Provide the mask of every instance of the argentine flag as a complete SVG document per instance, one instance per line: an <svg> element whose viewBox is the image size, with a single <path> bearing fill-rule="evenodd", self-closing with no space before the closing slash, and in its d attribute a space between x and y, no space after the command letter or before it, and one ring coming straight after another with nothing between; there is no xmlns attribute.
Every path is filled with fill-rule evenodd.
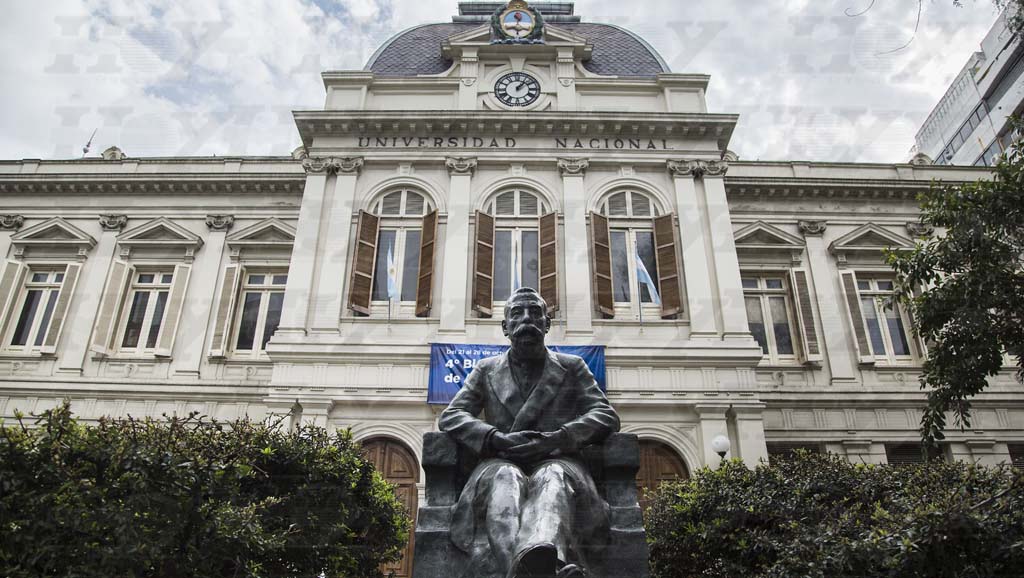
<svg viewBox="0 0 1024 578"><path fill-rule="evenodd" d="M513 274L512 293L521 288L520 265L520 258L517 240L514 234L512 236L512 245L511 252L513 256L512 270Z"/></svg>
<svg viewBox="0 0 1024 578"><path fill-rule="evenodd" d="M657 286L655 282L649 274L637 251L635 255L637 278L639 283L646 286L655 304L661 305L661 301L660 296L657 290Z"/></svg>
<svg viewBox="0 0 1024 578"><path fill-rule="evenodd" d="M392 248L391 246L388 247L387 262L387 288L389 300L396 302L400 300L400 295L397 282L397 267L393 257Z"/></svg>

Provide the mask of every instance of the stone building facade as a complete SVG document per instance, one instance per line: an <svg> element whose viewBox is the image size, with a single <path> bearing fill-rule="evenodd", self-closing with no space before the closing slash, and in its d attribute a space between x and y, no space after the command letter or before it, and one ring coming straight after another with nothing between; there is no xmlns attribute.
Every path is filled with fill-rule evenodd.
<svg viewBox="0 0 1024 578"><path fill-rule="evenodd" d="M400 34L381 47L363 71L326 71L324 109L294 112L303 145L291 158L133 158L112 147L99 159L0 161L0 416L42 411L68 397L81 418L148 416L196 411L224 420L290 414L293 421L354 430L413 506L419 491L421 434L434 430L438 408L427 404L429 343L502 344L501 305L514 283L536 284L553 307L552 344L606 346L608 396L622 416L623 428L644 440L643 485L720 463L709 442L720 433L732 439L732 455L752 464L797 445L871 463L915 459L922 395L916 379L924 351L905 312L881 306L893 278L881 255L885 247L909 247L920 234L916 197L935 181L960 182L989 177L985 167L740 161L727 148L739 116L707 112L707 75L674 73L644 40L615 26L583 23L568 3L534 3L544 17L542 42L495 43L489 17L502 4L466 4L451 23L421 26ZM949 432L945 456L989 464L1021 458L1024 441L1024 396L1009 367L976 402L972 430ZM638 258L657 283L660 305L636 274ZM398 297L388 298L389 268Z"/></svg>

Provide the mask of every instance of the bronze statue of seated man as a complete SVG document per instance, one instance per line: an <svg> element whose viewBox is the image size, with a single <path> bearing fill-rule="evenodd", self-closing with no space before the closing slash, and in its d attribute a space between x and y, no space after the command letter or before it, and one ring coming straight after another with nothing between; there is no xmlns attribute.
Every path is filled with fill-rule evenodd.
<svg viewBox="0 0 1024 578"><path fill-rule="evenodd" d="M440 418L439 428L482 457L462 491L453 512L451 538L455 545L470 556L471 563L465 577L544 578L586 576L587 560L583 559L583 548L605 540L609 532L607 506L599 494L589 471L577 457L578 450L601 441L619 429L619 419L581 357L554 353L545 347L545 336L551 326L546 304L535 290L522 287L506 301L502 327L512 346L506 354L480 361Z"/></svg>

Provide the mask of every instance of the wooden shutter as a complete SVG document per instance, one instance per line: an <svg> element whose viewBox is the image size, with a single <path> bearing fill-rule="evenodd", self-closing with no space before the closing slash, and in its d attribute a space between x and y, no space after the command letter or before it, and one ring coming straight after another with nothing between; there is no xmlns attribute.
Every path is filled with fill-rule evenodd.
<svg viewBox="0 0 1024 578"><path fill-rule="evenodd" d="M217 306L210 352L210 357L223 357L227 354L231 332L231 323L239 292L239 285L244 276L244 268L236 264L226 266L220 292L218 296Z"/></svg>
<svg viewBox="0 0 1024 578"><path fill-rule="evenodd" d="M349 308L365 315L370 315L374 272L375 267L379 225L379 218L364 211L360 211L356 239L356 247L354 253L352 273L350 279Z"/></svg>
<svg viewBox="0 0 1024 578"><path fill-rule="evenodd" d="M27 268L21 263L17 261L6 261L0 274L0 335L5 334L4 330L8 320L14 318L16 314L13 310L21 288Z"/></svg>
<svg viewBox="0 0 1024 578"><path fill-rule="evenodd" d="M655 250L656 260L658 271L658 282L662 305L661 317L666 318L678 315L682 309L679 276L679 267L676 255L676 242L674 230L674 213L653 218Z"/></svg>
<svg viewBox="0 0 1024 578"><path fill-rule="evenodd" d="M859 361L863 363L870 363L874 361L867 333L865 320L863 315L857 288L857 281L855 273L851 271L841 272L842 286L855 336L855 345Z"/></svg>
<svg viewBox="0 0 1024 578"><path fill-rule="evenodd" d="M477 210L476 217L475 267L473 289L473 309L484 317L490 317L493 313L493 284L494 242L495 234L493 217Z"/></svg>
<svg viewBox="0 0 1024 578"><path fill-rule="evenodd" d="M118 318L130 279L135 270L126 262L115 260L112 264L101 299L100 305L90 350L101 355L108 355L112 353L111 343L113 339Z"/></svg>
<svg viewBox="0 0 1024 578"><path fill-rule="evenodd" d="M420 317L428 317L432 307L432 290L438 217L438 212L436 209L423 217L422 226L418 277L416 295L416 307L415 316Z"/></svg>
<svg viewBox="0 0 1024 578"><path fill-rule="evenodd" d="M191 265L181 264L175 266L172 284L169 292L165 315L154 354L160 357L168 357L172 355L175 338L177 334L191 270Z"/></svg>
<svg viewBox="0 0 1024 578"><path fill-rule="evenodd" d="M559 310L558 263L559 255L557 245L557 214L553 212L540 216L538 225L539 231L539 293L548 305L548 313Z"/></svg>
<svg viewBox="0 0 1024 578"><path fill-rule="evenodd" d="M813 310L813 301L811 297L807 272L801 269L795 269L790 271L790 280L796 313L801 335L801 346L803 357L806 362L817 362L822 361L819 338L816 328Z"/></svg>
<svg viewBox="0 0 1024 578"><path fill-rule="evenodd" d="M590 216L592 232L592 245L594 262L595 302L599 312L609 318L614 317L614 303L610 241L610 233L607 218L593 211Z"/></svg>
<svg viewBox="0 0 1024 578"><path fill-rule="evenodd" d="M75 263L66 265L64 277L50 321L49 328L40 328L46 331L46 336L40 351L44 354L55 354L63 326L67 317L71 301L75 291L82 267L80 264Z"/></svg>

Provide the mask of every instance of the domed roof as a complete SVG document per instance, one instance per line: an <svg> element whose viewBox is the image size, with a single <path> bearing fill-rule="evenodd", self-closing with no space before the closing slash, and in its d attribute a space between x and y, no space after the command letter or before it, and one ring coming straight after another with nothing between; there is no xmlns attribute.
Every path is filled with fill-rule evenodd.
<svg viewBox="0 0 1024 578"><path fill-rule="evenodd" d="M380 76L395 77L410 77L420 75L435 75L447 71L452 65L452 61L445 58L441 51L442 42L448 37L481 26L473 22L454 22L421 25L404 31L391 38L372 56L364 69ZM639 36L623 28L608 24L569 22L547 26L565 30L588 39L593 46L592 58L582 64L588 71L601 75L629 77L652 77L660 73L670 72L669 67L657 52Z"/></svg>

